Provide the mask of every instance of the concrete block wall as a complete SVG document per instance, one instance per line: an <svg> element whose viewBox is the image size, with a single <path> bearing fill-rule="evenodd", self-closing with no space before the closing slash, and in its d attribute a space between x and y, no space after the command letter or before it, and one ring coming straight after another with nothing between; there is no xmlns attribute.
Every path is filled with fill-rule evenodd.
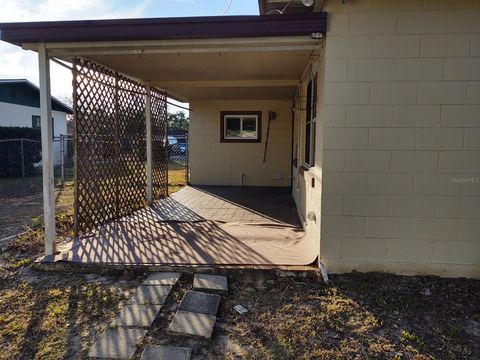
<svg viewBox="0 0 480 360"><path fill-rule="evenodd" d="M299 86L299 91L295 100L294 158L296 166L293 166L292 187L292 194L297 207L299 216L303 224L303 226L317 253L320 253L320 248L322 204L322 179L323 123L325 107L321 106L323 102L325 76L327 75L324 70L325 64L325 53L324 49L320 48L313 53L303 72ZM307 169L304 165L304 152L305 130L306 114L305 110L306 106L307 88L310 78L315 75L317 76L317 108L316 131L315 164ZM329 208L337 205L328 203L325 207ZM314 218L308 218L308 213L314 214ZM335 118L335 114L332 114L332 122Z"/></svg>
<svg viewBox="0 0 480 360"><path fill-rule="evenodd" d="M240 186L243 173L245 186L276 186L285 187L290 186L291 140L291 102L270 100L260 101L253 100L251 101L193 101L189 104L193 109L190 115L190 148L189 152L190 168L190 182L195 185L217 185ZM262 143L220 143L220 111L241 111L262 111ZM271 123L266 160L264 163L263 158L268 120L268 111L275 111L278 115Z"/></svg>
<svg viewBox="0 0 480 360"><path fill-rule="evenodd" d="M480 277L480 2L476 0L410 0L349 0L345 6L338 0L329 0L326 6L330 18L329 31L326 38L326 53L323 116L324 129L321 258L331 271L378 270L409 274L435 274L443 276Z"/></svg>

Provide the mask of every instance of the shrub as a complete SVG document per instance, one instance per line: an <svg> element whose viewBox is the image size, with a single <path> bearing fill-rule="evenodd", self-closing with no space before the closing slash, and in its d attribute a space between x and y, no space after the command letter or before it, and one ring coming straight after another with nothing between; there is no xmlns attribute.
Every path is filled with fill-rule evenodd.
<svg viewBox="0 0 480 360"><path fill-rule="evenodd" d="M8 141L0 141L0 178L17 177L22 176L22 141L18 139L28 139L23 141L23 163L26 176L31 176L36 174L35 164L41 162L41 143L39 142L41 137L39 129L19 127L0 127L0 140L10 140ZM27 141L29 140L36 140L34 141Z"/></svg>

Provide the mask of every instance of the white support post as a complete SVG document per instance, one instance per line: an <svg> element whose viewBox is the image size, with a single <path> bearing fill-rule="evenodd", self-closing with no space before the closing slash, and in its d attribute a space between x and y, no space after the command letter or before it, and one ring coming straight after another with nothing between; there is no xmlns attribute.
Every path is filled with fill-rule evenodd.
<svg viewBox="0 0 480 360"><path fill-rule="evenodd" d="M146 124L146 148L147 168L146 166L147 174L147 200L148 204L152 204L153 200L153 195L152 162L152 127L151 104L151 91L150 86L148 83L146 86L146 104L145 108Z"/></svg>
<svg viewBox="0 0 480 360"><path fill-rule="evenodd" d="M44 45L38 45L39 69L40 91L41 134L42 154L43 190L44 219L45 233L45 256L53 255L55 251L55 212L54 189L54 173L52 151L53 128L52 123L51 98L50 79L50 72L48 51Z"/></svg>

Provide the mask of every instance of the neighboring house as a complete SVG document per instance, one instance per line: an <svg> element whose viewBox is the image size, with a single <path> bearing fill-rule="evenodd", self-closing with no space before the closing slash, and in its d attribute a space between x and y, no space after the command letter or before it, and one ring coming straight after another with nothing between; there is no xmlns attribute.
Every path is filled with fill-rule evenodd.
<svg viewBox="0 0 480 360"><path fill-rule="evenodd" d="M192 184L266 186L290 186L305 228L314 244L320 260L332 272L380 270L404 274L480 277L480 10L478 1L392 0L317 0L313 8L304 7L299 1L259 0L262 16L93 21L0 25L3 40L46 54L66 59L72 56L81 56L166 90L172 96L190 103L190 177ZM264 161L267 133L269 137Z"/></svg>
<svg viewBox="0 0 480 360"><path fill-rule="evenodd" d="M0 79L0 126L40 128L40 108L39 89L37 86L25 79ZM52 117L54 140L53 144L54 158L54 164L61 164L60 141L59 143L60 134L67 135L67 116L72 114L72 109L62 102L52 97Z"/></svg>

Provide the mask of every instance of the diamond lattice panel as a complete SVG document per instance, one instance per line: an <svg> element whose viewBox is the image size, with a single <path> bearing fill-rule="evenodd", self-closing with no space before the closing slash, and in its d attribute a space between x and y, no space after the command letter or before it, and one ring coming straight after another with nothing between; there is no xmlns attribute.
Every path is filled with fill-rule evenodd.
<svg viewBox="0 0 480 360"><path fill-rule="evenodd" d="M75 228L76 236L92 230L98 226L128 214L146 205L146 119L145 115L146 93L145 87L109 69L84 59L76 59L74 63L74 74L75 162ZM155 198L167 195L166 156L166 94L155 89L152 100L153 154L154 190Z"/></svg>
<svg viewBox="0 0 480 360"><path fill-rule="evenodd" d="M153 190L153 195L154 199L159 199L168 195L168 182L167 167L168 163L167 148L167 111L166 94L157 90L152 90L152 104L151 108L152 114L152 168Z"/></svg>

